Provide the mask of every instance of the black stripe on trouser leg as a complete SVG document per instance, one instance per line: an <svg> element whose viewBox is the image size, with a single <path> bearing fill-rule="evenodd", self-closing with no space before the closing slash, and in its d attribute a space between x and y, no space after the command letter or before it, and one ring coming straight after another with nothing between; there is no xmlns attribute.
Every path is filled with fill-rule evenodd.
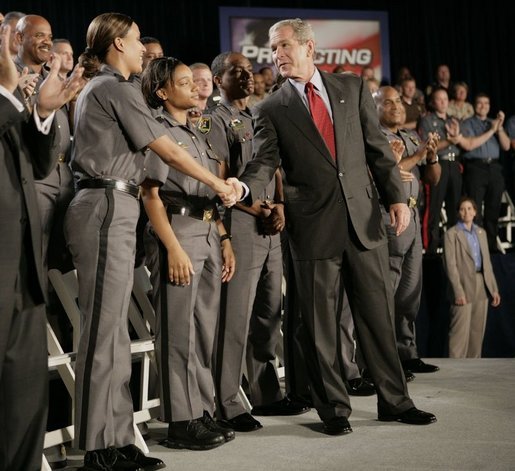
<svg viewBox="0 0 515 471"><path fill-rule="evenodd" d="M160 283L161 287L160 292L160 311L161 335L160 339L161 349L161 367L163 395L162 399L165 421L172 417L170 377L169 341L168 318L168 295L167 288L169 283L168 256L167 250L157 237L159 249L159 262L158 266Z"/></svg>
<svg viewBox="0 0 515 471"><path fill-rule="evenodd" d="M98 253L92 319L84 369L83 384L83 399L81 417L79 448L86 449L86 433L87 429L90 395L90 381L93 363L93 358L95 353L103 298L103 286L107 262L108 236L109 230L113 217L115 204L113 193L113 189L110 188L105 190L108 206L106 215L100 229Z"/></svg>

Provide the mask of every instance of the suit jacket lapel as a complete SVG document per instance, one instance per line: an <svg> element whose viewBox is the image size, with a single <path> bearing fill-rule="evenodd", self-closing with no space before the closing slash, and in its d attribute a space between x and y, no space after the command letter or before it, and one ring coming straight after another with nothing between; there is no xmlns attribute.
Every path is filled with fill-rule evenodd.
<svg viewBox="0 0 515 471"><path fill-rule="evenodd" d="M313 146L320 152L322 156L334 166L335 164L323 139L315 125L308 110L304 104L296 91L288 81L281 86L282 98L282 102L283 106L287 107L286 115L293 125L297 127Z"/></svg>

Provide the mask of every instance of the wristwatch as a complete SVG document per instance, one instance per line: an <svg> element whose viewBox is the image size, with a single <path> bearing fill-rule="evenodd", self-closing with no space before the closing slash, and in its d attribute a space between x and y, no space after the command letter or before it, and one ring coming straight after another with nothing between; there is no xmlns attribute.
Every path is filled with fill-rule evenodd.
<svg viewBox="0 0 515 471"><path fill-rule="evenodd" d="M434 161L433 159L432 161L426 160L427 165L436 165L434 164L438 163L439 159L438 155L435 155Z"/></svg>

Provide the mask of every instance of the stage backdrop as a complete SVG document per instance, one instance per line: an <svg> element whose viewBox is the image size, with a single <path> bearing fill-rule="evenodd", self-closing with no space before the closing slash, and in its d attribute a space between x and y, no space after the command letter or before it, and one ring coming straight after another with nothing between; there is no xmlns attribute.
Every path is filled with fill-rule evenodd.
<svg viewBox="0 0 515 471"><path fill-rule="evenodd" d="M268 29L277 21L287 18L300 18L309 22L314 29L316 40L316 55L315 62L320 69L331 72L338 66L343 66L345 70L359 74L364 66L372 66L378 79L390 80L390 68L388 22L388 13L379 11L356 11L334 10L255 8L238 8L220 7L220 38L222 51L232 50L241 52L250 59L256 71L265 66L273 66L271 50L268 43Z"/></svg>

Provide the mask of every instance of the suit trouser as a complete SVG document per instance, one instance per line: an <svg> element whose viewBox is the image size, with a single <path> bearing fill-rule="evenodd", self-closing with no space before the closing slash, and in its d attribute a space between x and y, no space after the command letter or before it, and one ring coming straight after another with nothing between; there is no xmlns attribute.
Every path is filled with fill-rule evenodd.
<svg viewBox="0 0 515 471"><path fill-rule="evenodd" d="M488 306L488 302L482 273L476 273L476 286L474 300L467 299L468 303L462 306L451 304L449 335L449 358L481 358L482 346L486 325Z"/></svg>
<svg viewBox="0 0 515 471"><path fill-rule="evenodd" d="M281 308L282 253L279 235L265 236L258 234L255 217L233 210L231 215L230 228L233 237L232 241L237 263L234 277L223 289L221 313L217 339L215 381L217 392L217 404L223 417L229 419L247 411L238 397L245 357L247 361L247 377L253 405L265 405L280 400L283 396L280 387L275 363L277 344L280 340Z"/></svg>
<svg viewBox="0 0 515 471"><path fill-rule="evenodd" d="M219 236L215 223L208 223L185 216L173 215L172 226L181 246L190 258L195 273L192 277L190 285L184 287L172 285L169 280L168 269L168 254L163 245L158 242L155 236L147 234L145 248L147 263L151 270L154 306L156 311L156 350L160 373L161 401L162 418L168 422L191 420L202 417L204 410L212 415L214 411L214 389L212 373L213 348L219 311L221 282L222 262Z"/></svg>
<svg viewBox="0 0 515 471"><path fill-rule="evenodd" d="M134 443L133 406L129 385L131 370L130 338L128 331L128 310L133 283L135 244L135 229L139 212L138 201L130 195L111 189L83 189L78 192L70 205L65 218L65 235L77 271L79 286L79 306L81 313L81 333L75 368L76 377L75 392L75 428L80 448L87 450L102 449L111 446L120 447Z"/></svg>
<svg viewBox="0 0 515 471"><path fill-rule="evenodd" d="M7 307L0 299L0 471L39 471L41 466L48 405L48 376L45 311L44 305L34 303L28 288L26 276L36 276L35 273L28 274L24 268L18 274L15 287L14 304Z"/></svg>
<svg viewBox="0 0 515 471"><path fill-rule="evenodd" d="M359 346L376 387L378 398L378 411L382 414L397 414L414 406L409 397L404 376L396 346L393 315L393 296L390 279L387 244L368 250L359 249L350 238L346 237L348 243L342 256L324 260L294 260L294 266L303 324L302 329L304 350L312 397L320 418L325 421L335 416L349 416L351 411L350 401L344 385L340 351L341 343L339 324L343 299L343 288L347 289Z"/></svg>
<svg viewBox="0 0 515 471"><path fill-rule="evenodd" d="M465 167L464 179L465 193L476 202L478 209L476 217L477 224L484 227L486 231L490 250L496 249L497 245L496 239L498 234L498 221L501 210L501 204L502 196L505 186L504 178L501 165L495 161L489 164L478 160L473 159L466 162ZM482 214L482 209L484 201L484 214Z"/></svg>
<svg viewBox="0 0 515 471"><path fill-rule="evenodd" d="M418 354L416 342L416 329L415 322L419 310L422 288L422 244L420 226L418 215L418 208L410 209L412 213L409 225L401 235L396 236L394 229L389 224L389 214L387 223L390 272L393 285L395 306L395 322L397 347L401 361L418 358Z"/></svg>
<svg viewBox="0 0 515 471"><path fill-rule="evenodd" d="M430 185L430 191L429 214L428 221L429 243L427 250L428 253L436 253L440 243L440 214L444 200L446 205L447 227L451 227L456 224L457 220L458 203L461 196L462 186L462 177L460 171L460 164L456 161L440 160L441 172L441 176L437 185Z"/></svg>

